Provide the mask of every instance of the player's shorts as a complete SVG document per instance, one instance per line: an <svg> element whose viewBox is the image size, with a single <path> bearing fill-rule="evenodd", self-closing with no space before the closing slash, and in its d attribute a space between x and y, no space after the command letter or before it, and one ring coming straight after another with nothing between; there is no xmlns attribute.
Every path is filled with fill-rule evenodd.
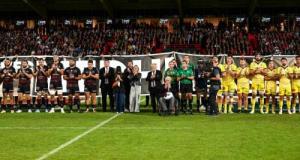
<svg viewBox="0 0 300 160"><path fill-rule="evenodd" d="M13 84L3 84L2 87L2 92L4 93L8 93L13 92Z"/></svg>
<svg viewBox="0 0 300 160"><path fill-rule="evenodd" d="M294 80L292 84L292 93L300 93L300 80Z"/></svg>
<svg viewBox="0 0 300 160"><path fill-rule="evenodd" d="M67 94L72 94L79 93L79 87L78 86L74 86L72 87L68 87L67 90Z"/></svg>
<svg viewBox="0 0 300 160"><path fill-rule="evenodd" d="M289 83L280 83L279 86L279 96L286 96L284 95L289 96L291 96L291 92L292 94L291 89L291 84Z"/></svg>
<svg viewBox="0 0 300 160"><path fill-rule="evenodd" d="M196 88L196 92L200 94L208 93L207 92L207 88Z"/></svg>
<svg viewBox="0 0 300 160"><path fill-rule="evenodd" d="M86 92L95 93L97 92L97 86L95 85L85 85L84 91Z"/></svg>
<svg viewBox="0 0 300 160"><path fill-rule="evenodd" d="M48 92L48 84L39 84L41 85L36 85L36 91L39 92Z"/></svg>
<svg viewBox="0 0 300 160"><path fill-rule="evenodd" d="M29 94L30 94L30 85L19 85L18 92L18 93Z"/></svg>
<svg viewBox="0 0 300 160"><path fill-rule="evenodd" d="M224 82L223 87L223 91L224 93L228 93L232 94L235 93L236 87L236 85L234 81L230 82Z"/></svg>
<svg viewBox="0 0 300 160"><path fill-rule="evenodd" d="M248 82L246 83L238 83L237 88L237 94L249 94L249 87L250 89L249 84Z"/></svg>
<svg viewBox="0 0 300 160"><path fill-rule="evenodd" d="M254 80L253 82L252 80L252 85L251 90L252 88L252 93L257 93L257 91L262 92L266 91L265 90L264 80Z"/></svg>
<svg viewBox="0 0 300 160"><path fill-rule="evenodd" d="M275 81L266 81L266 95L276 95L276 90L277 86Z"/></svg>
<svg viewBox="0 0 300 160"><path fill-rule="evenodd" d="M181 84L180 87L180 91L182 94L187 93L192 93L193 91L192 84Z"/></svg>

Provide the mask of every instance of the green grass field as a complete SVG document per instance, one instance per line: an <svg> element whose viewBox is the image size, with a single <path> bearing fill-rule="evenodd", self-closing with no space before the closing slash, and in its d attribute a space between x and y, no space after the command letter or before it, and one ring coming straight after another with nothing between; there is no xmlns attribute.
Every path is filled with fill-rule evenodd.
<svg viewBox="0 0 300 160"><path fill-rule="evenodd" d="M123 114L92 131L54 153L46 157L46 159L129 159L193 159L300 159L300 115L277 115L243 114L221 115L216 117L212 117L202 114L161 117L156 114L147 113L129 114ZM62 114L58 113L52 114L42 113L0 114L0 159L4 160L31 159L37 159L104 121L115 115L114 113L82 113Z"/></svg>

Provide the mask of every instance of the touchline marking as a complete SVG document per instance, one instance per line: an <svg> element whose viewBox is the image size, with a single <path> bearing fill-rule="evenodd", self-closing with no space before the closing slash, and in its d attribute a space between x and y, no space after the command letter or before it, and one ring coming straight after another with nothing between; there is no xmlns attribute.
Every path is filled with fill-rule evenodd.
<svg viewBox="0 0 300 160"><path fill-rule="evenodd" d="M88 134L101 127L108 123L120 115L121 114L115 114L115 115L104 121L103 121L94 127L84 132L70 140L61 145L47 153L36 159L38 160L42 160L46 159L50 156L63 149L68 146L77 141Z"/></svg>
<svg viewBox="0 0 300 160"><path fill-rule="evenodd" d="M52 130L61 129L59 130L69 129L80 130L85 129L89 129L92 127L0 127L0 130L50 130L54 129Z"/></svg>

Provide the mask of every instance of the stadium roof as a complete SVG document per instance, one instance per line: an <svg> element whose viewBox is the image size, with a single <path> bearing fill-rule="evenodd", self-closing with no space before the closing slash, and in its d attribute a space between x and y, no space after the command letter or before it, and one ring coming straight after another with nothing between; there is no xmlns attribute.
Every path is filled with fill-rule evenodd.
<svg viewBox="0 0 300 160"><path fill-rule="evenodd" d="M0 0L0 16L5 18L26 17L43 17L74 16L99 16L105 18L112 18L130 17L134 18L141 17L152 17L175 16L188 16L207 15L211 14L216 15L223 15L238 14L242 15L263 14L295 13L300 13L300 0Z"/></svg>

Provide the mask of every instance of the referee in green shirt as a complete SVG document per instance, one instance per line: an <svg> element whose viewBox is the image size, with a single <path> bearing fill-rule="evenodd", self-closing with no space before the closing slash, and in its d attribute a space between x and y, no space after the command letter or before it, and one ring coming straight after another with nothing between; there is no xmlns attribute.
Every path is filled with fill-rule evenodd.
<svg viewBox="0 0 300 160"><path fill-rule="evenodd" d="M182 64L182 68L178 70L178 74L177 79L180 83L180 91L182 96L181 99L182 99L181 102L182 111L185 113L189 113L192 114L192 93L193 89L192 86L192 82L194 78L194 75L193 70L188 68L188 63L185 61L183 61ZM187 103L188 101L189 108L187 111Z"/></svg>

